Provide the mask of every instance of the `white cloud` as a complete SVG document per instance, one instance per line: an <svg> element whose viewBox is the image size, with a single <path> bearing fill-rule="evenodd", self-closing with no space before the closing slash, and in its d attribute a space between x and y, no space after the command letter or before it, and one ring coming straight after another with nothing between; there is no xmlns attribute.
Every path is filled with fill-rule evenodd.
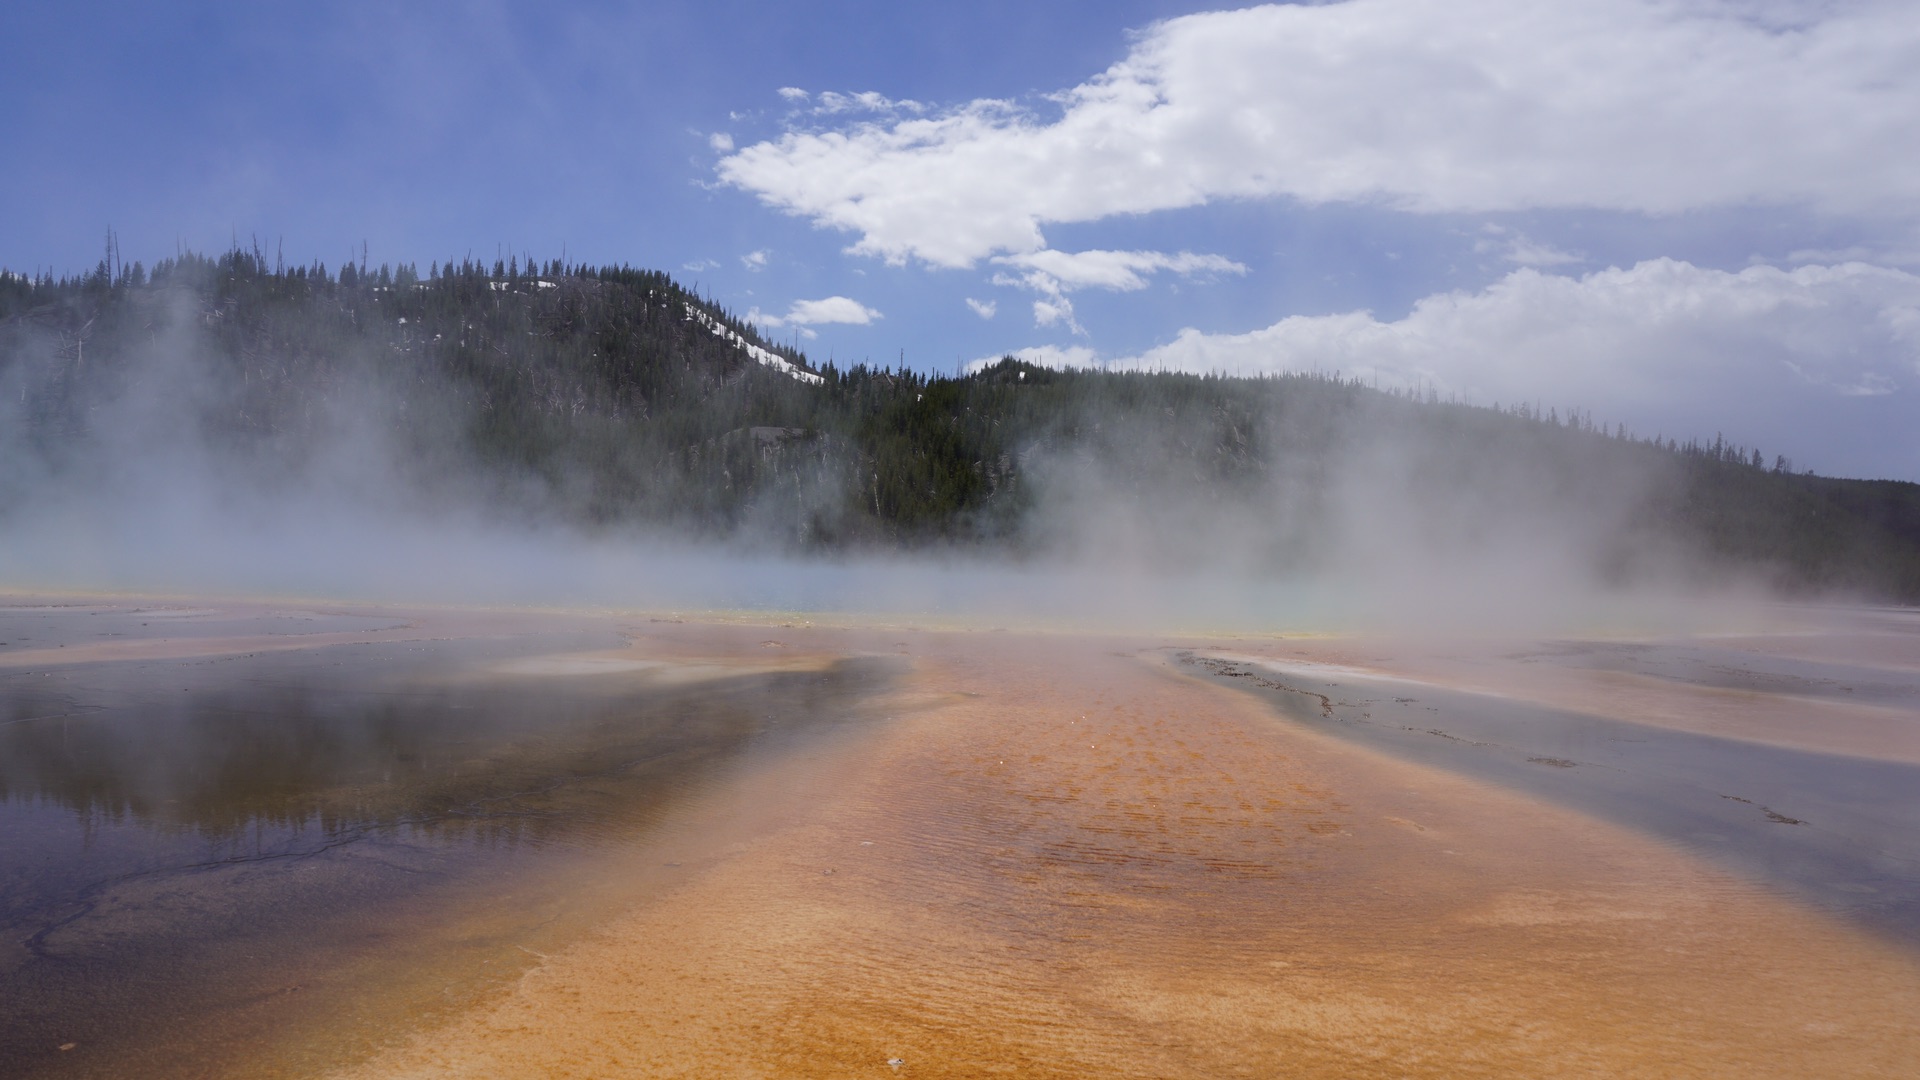
<svg viewBox="0 0 1920 1080"><path fill-rule="evenodd" d="M1077 322L1068 292L1091 287L1119 291L1133 291L1146 287L1145 274L1166 270L1188 276L1203 273L1245 274L1248 267L1220 255L1182 252L1172 256L1162 252L1092 250L1072 253L1048 250L992 258L993 263L1025 271L1019 274L996 273L991 280L996 285L1027 288L1043 296L1033 304L1036 325L1043 327L1063 323L1075 333L1083 334L1087 331Z"/></svg>
<svg viewBox="0 0 1920 1080"><path fill-rule="evenodd" d="M847 94L827 90L817 96L812 112L816 115L829 115L852 112L888 113L903 112L918 114L924 112L926 107L922 103L909 99L893 100L875 91L869 91Z"/></svg>
<svg viewBox="0 0 1920 1080"><path fill-rule="evenodd" d="M747 321L766 328L778 328L789 325L806 326L825 324L867 325L882 318L882 313L848 297L837 295L821 299L795 301L785 315L771 315L762 313L756 308L748 312Z"/></svg>
<svg viewBox="0 0 1920 1080"><path fill-rule="evenodd" d="M768 263L770 252L766 249L759 249L740 257L741 264L750 271L758 271L764 269Z"/></svg>
<svg viewBox="0 0 1920 1080"><path fill-rule="evenodd" d="M1810 460L1826 452L1824 467L1920 479L1920 424L1862 424L1850 400L1887 399L1888 407L1912 411L1920 391L1920 275L1861 264L1719 271L1665 258L1574 278L1520 268L1483 291L1429 295L1400 320L1382 321L1367 312L1292 317L1244 334L1211 334L1185 328L1169 343L1106 364L1116 368L1258 375L1311 370L1352 377L1388 388L1428 389L1479 403L1535 401L1678 436L1726 434Z"/></svg>
<svg viewBox="0 0 1920 1080"><path fill-rule="evenodd" d="M1521 266L1534 267L1546 267L1576 264L1585 261L1585 257L1579 254L1563 251L1548 244L1536 241L1526 235L1495 224L1487 224L1482 229L1484 235L1475 243L1475 251L1479 253L1498 252L1505 261Z"/></svg>
<svg viewBox="0 0 1920 1080"><path fill-rule="evenodd" d="M718 268L721 264L714 260L703 258L682 263L682 269L687 272L698 273L708 270Z"/></svg>
<svg viewBox="0 0 1920 1080"><path fill-rule="evenodd" d="M926 104L910 99L892 99L876 91L845 93L834 91L823 91L816 95L802 88L789 86L776 90L781 99L796 107L809 106L803 110L805 114L818 117L852 113L886 114L895 113L921 114L926 111Z"/></svg>
<svg viewBox="0 0 1920 1080"><path fill-rule="evenodd" d="M1761 265L1733 273L1659 259L1574 278L1519 269L1483 291L1429 295L1402 319L1384 323L1366 312L1290 317L1261 330L1235 335L1208 335L1187 328L1174 341L1123 362L1126 366L1247 373L1309 369L1340 371L1398 386L1430 385L1484 400L1548 396L1598 398L1678 395L1698 400L1734 393L1738 380L1772 378L1789 372L1802 391L1850 392L1889 379L1910 382L1920 373L1920 276L1861 264L1780 269Z"/></svg>
<svg viewBox="0 0 1920 1080"><path fill-rule="evenodd" d="M1585 261L1582 255L1557 249L1549 244L1535 241L1523 236L1516 236L1509 241L1505 254L1507 261L1525 267L1545 267L1575 264Z"/></svg>
<svg viewBox="0 0 1920 1080"><path fill-rule="evenodd" d="M1032 305L1036 326L1045 327L1063 322L1067 328L1077 334L1086 335L1085 329L1077 322L1071 302L1062 297L1052 300L1035 300Z"/></svg>
<svg viewBox="0 0 1920 1080"><path fill-rule="evenodd" d="M984 320L991 320L997 312L997 301L982 301L968 296L965 300L968 307L978 316Z"/></svg>
<svg viewBox="0 0 1920 1080"><path fill-rule="evenodd" d="M714 151L725 153L733 151L735 147L734 140L730 134L722 132L715 132L708 137L708 144Z"/></svg>
<svg viewBox="0 0 1920 1080"><path fill-rule="evenodd" d="M1021 283L1048 292L1094 287L1119 291L1132 291L1144 288L1147 282L1142 275L1164 270L1188 276L1200 273L1246 274L1248 267L1219 255L1181 252L1175 255L1152 251L1123 251L1093 250L1071 253L1053 250L994 257L992 263L1028 270Z"/></svg>
<svg viewBox="0 0 1920 1080"><path fill-rule="evenodd" d="M1902 0L1847 0L1806 6L1794 24L1770 16L1782 9L1724 0L1348 0L1344 3L1266 6L1166 20L1141 33L1128 55L1099 76L1051 98L1057 112L980 99L940 114L789 133L736 151L719 162L720 177L785 211L858 234L855 253L961 267L997 253L1034 253L1046 247L1042 227L1247 198L1289 198L1305 203L1362 202L1418 212L1496 212L1560 206L1654 213L1754 204L1789 204L1910 221L1920 209L1920 62L1920 21Z"/></svg>
<svg viewBox="0 0 1920 1080"><path fill-rule="evenodd" d="M797 301L786 318L790 322L808 324L819 324L828 323L865 325L883 317L881 313L850 298L836 295L822 299Z"/></svg>

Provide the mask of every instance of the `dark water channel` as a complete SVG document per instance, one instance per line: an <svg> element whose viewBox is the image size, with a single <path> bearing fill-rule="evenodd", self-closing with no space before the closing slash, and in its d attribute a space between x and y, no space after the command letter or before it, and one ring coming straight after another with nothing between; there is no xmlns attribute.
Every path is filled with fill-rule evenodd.
<svg viewBox="0 0 1920 1080"><path fill-rule="evenodd" d="M209 1075L247 1031L272 1029L279 999L384 951L410 948L407 927L431 926L441 900L531 882L595 851L633 842L699 785L728 770L866 722L860 703L892 675L885 661L845 661L825 671L737 675L673 688L622 675L538 677L489 674L488 665L513 658L616 647L623 641L604 624L487 638L343 645L210 658L82 663L0 671L0 1075ZM0 640L54 642L81 618L91 639L138 615L0 609ZM308 620L286 632L314 633L367 627Z"/></svg>
<svg viewBox="0 0 1920 1080"><path fill-rule="evenodd" d="M1264 698L1296 722L1393 755L1536 796L1648 833L1914 948L1920 948L1920 766L1701 735L1477 694L1339 674L1334 682L1323 672L1184 653L1175 657L1184 666ZM1567 666L1631 672L1700 685L1773 693L1920 705L1920 673L1859 669L1684 646L1590 646L1583 643L1555 650L1552 660Z"/></svg>

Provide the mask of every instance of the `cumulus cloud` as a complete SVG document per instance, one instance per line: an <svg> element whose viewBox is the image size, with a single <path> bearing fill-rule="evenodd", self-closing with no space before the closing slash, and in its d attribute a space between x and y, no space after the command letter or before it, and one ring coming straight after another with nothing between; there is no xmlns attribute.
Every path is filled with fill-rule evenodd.
<svg viewBox="0 0 1920 1080"><path fill-rule="evenodd" d="M865 325L882 318L881 313L850 298L838 295L821 299L797 301L787 317L788 322L810 324L835 323Z"/></svg>
<svg viewBox="0 0 1920 1080"><path fill-rule="evenodd" d="M1567 207L1658 213L1762 203L1913 220L1920 202L1911 178L1920 167L1920 20L1898 0L1848 0L1798 7L1711 0L1350 0L1333 4L1265 6L1170 19L1143 32L1123 59L1093 79L1051 97L1044 108L984 99L934 114L798 131L739 149L719 162L720 178L780 209L857 235L853 252L960 268L992 255L1044 250L1043 226L1195 206L1223 199L1286 198L1309 204L1356 201L1416 212L1494 212Z"/></svg>
<svg viewBox="0 0 1920 1080"><path fill-rule="evenodd" d="M1920 424L1859 425L1863 412L1846 402L1882 398L1890 408L1911 410L1920 389L1920 275L1857 263L1784 269L1762 265L1731 272L1658 259L1573 277L1520 268L1484 290L1429 295L1403 317L1386 322L1365 311L1321 316L1293 316L1248 333L1210 334L1189 327L1158 348L1104 362L1115 368L1252 375L1315 371L1357 378L1387 388L1427 390L1480 403L1533 401L1563 409L1573 408L1685 437L1723 429L1734 439L1763 442L1810 460L1814 448L1830 448L1839 469L1920 479ZM1090 350L1038 351L1036 362L1097 363Z"/></svg>
<svg viewBox="0 0 1920 1080"><path fill-rule="evenodd" d="M740 257L743 267L751 271L758 271L764 269L768 263L770 252L766 249L758 249Z"/></svg>
<svg viewBox="0 0 1920 1080"><path fill-rule="evenodd" d="M731 152L735 147L734 140L730 134L722 132L715 132L708 137L708 144L714 151L724 153Z"/></svg>
<svg viewBox="0 0 1920 1080"><path fill-rule="evenodd" d="M1787 374L1804 390L1848 394L1881 393L1920 374L1920 275L1861 264L1719 271L1668 258L1576 277L1520 269L1480 292L1452 292L1424 298L1402 319L1384 323L1366 312L1289 318L1249 334L1211 335L1184 329L1174 341L1125 361L1125 365L1192 371L1269 372L1317 367L1404 386L1429 385L1484 400L1554 394L1587 398L1637 392L1651 394L1731 392L1739 378Z"/></svg>
<svg viewBox="0 0 1920 1080"><path fill-rule="evenodd" d="M982 301L968 296L965 301L970 310L984 320L991 320L997 314L997 303L993 301Z"/></svg>
<svg viewBox="0 0 1920 1080"><path fill-rule="evenodd" d="M778 328L789 325L803 327L824 324L867 325L882 318L882 313L851 298L838 295L820 299L795 301L785 315L765 314L755 308L748 313L747 321L766 328Z"/></svg>

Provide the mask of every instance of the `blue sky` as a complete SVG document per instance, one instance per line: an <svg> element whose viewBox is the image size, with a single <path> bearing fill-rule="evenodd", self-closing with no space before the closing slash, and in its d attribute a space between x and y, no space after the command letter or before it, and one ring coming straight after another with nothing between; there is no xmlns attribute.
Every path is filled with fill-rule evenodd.
<svg viewBox="0 0 1920 1080"><path fill-rule="evenodd" d="M1486 402L1525 400L1682 437L1725 435L1831 474L1920 478L1920 63L1920 20L1891 0L1591 0L1356 0L1322 5L1241 7L1152 2L478 4L57 4L15 0L0 11L0 266L85 270L111 224L129 260L258 239L293 261L339 263L364 242L376 263L519 253L666 268L820 361L867 359L946 371L1010 351L1048 362L1255 372L1314 368Z"/></svg>

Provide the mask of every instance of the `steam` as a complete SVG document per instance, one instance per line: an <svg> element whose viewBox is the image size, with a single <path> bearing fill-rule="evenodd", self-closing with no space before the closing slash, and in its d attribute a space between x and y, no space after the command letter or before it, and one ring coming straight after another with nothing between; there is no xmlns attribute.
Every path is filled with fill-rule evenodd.
<svg viewBox="0 0 1920 1080"><path fill-rule="evenodd" d="M791 504L752 507L745 528L722 544L653 527L584 527L540 479L475 463L459 437L470 408L450 386L396 381L368 355L330 356L326 377L293 415L250 425L245 382L215 362L206 314L189 294L165 292L150 335L112 375L77 372L81 351L56 333L23 329L0 371L0 587L18 590L92 590L298 596L360 601L704 611L802 612L927 623L1030 624L1160 632L1388 629L1518 633L1686 623L1750 615L1760 590L1723 574L1709 579L1643 519L1646 502L1671 480L1659 455L1540 453L1535 445L1482 446L1405 419L1411 404L1380 398L1339 417L1264 412L1245 419L1117 420L1094 405L1075 421L1094 438L1045 440L1021 449L1033 510L1012 546L804 557L790 551ZM28 414L55 393L84 394L81 430L48 434ZM1194 443L1211 439L1236 451L1210 464Z"/></svg>
<svg viewBox="0 0 1920 1080"><path fill-rule="evenodd" d="M1652 449L1567 432L1486 425L1487 411L1436 405L1450 413L1416 422L1422 405L1356 391L1353 411L1319 417L1281 409L1216 420L1226 432L1196 432L1191 417L1129 426L1070 450L1032 453L1043 549L1111 582L1217 581L1214 595L1193 594L1196 609L1227 609L1235 582L1250 605L1272 605L1278 626L1481 633L1578 632L1749 619L1770 594L1757 572L1710 565L1665 528L1658 512L1681 488L1675 460ZM1190 445L1197 440L1249 444L1246 464L1196 468Z"/></svg>

